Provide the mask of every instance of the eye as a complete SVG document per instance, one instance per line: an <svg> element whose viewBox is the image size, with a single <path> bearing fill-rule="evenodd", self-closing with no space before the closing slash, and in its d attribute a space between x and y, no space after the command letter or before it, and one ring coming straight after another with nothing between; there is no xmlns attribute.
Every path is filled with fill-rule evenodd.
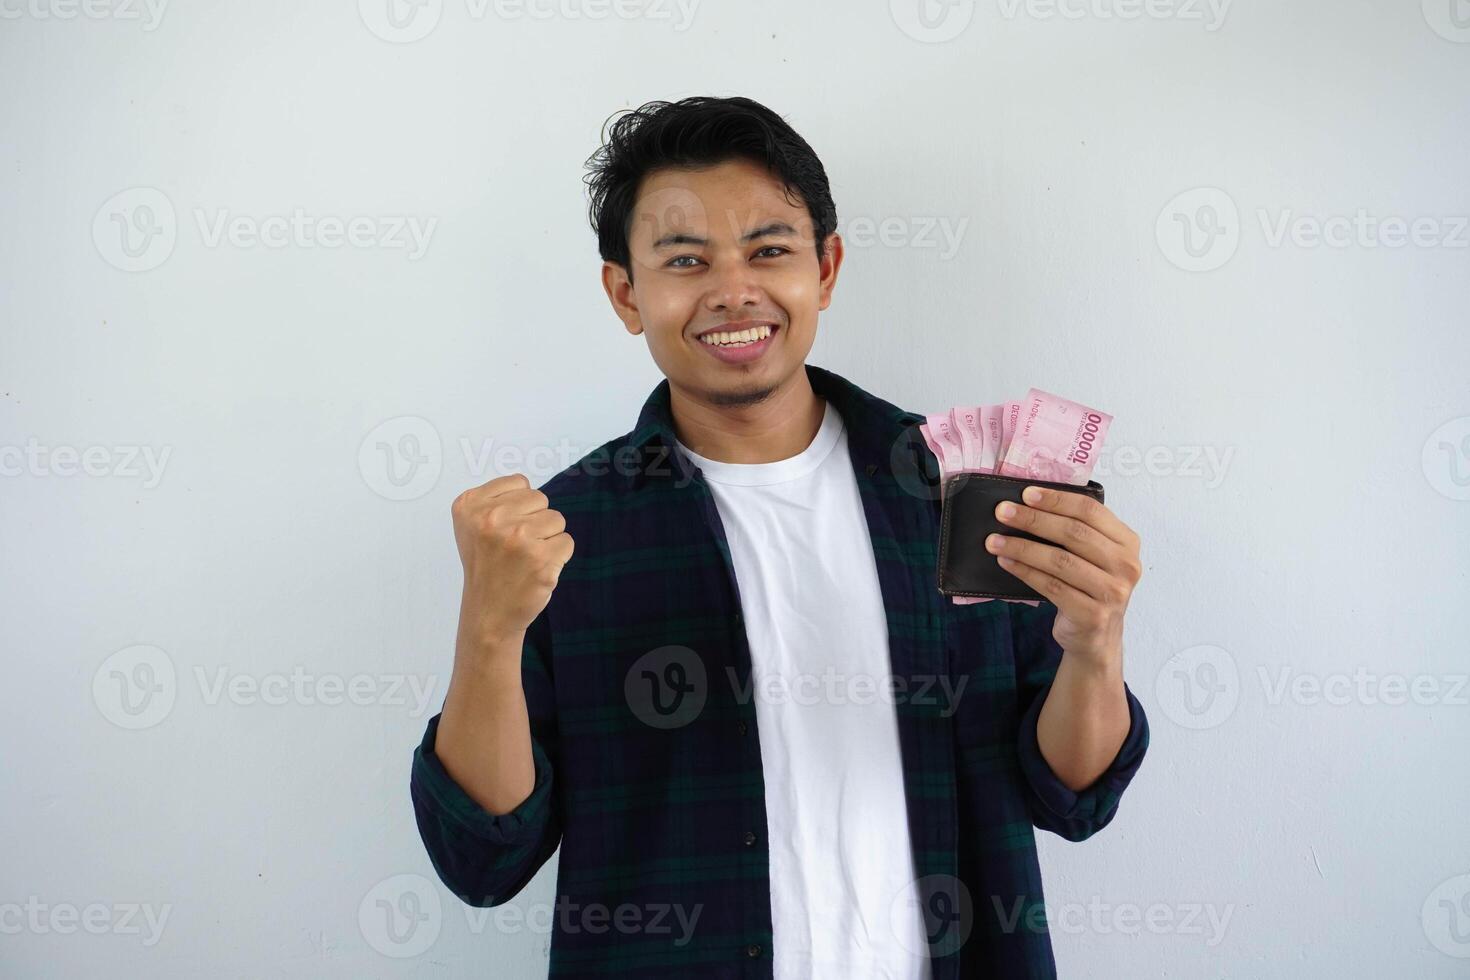
<svg viewBox="0 0 1470 980"><path fill-rule="evenodd" d="M774 245L761 248L755 253L757 257L767 257L774 258L791 253L791 250L783 246ZM701 261L697 256L687 254L674 257L665 263L665 267L674 268L692 268L692 265L679 265L682 261L687 259L694 263ZM773 253L768 256L764 253Z"/></svg>

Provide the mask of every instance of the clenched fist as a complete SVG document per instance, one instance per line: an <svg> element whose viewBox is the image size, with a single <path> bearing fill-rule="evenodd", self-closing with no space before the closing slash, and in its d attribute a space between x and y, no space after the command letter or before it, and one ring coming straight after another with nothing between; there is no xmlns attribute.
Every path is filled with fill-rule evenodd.
<svg viewBox="0 0 1470 980"><path fill-rule="evenodd" d="M523 474L510 474L461 493L451 507L455 537L465 573L459 628L461 639L477 646L499 647L508 644L519 654L519 637L546 606L574 547L562 514L550 508L547 495L532 487Z"/></svg>

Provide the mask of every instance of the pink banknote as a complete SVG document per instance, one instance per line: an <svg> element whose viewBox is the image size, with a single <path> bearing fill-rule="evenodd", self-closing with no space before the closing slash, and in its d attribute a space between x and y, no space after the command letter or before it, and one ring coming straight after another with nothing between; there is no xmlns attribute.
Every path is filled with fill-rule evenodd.
<svg viewBox="0 0 1470 980"><path fill-rule="evenodd" d="M920 430L930 449L940 461L942 473L946 475L964 471L963 451L958 433L950 415L928 415L926 424L921 424Z"/></svg>
<svg viewBox="0 0 1470 980"><path fill-rule="evenodd" d="M1017 422L1021 406L1020 402L1010 401L1001 404L1001 441L998 449L997 464L1004 459L1010 442L1016 429Z"/></svg>
<svg viewBox="0 0 1470 980"><path fill-rule="evenodd" d="M956 406L947 413L928 415L919 430L941 466L941 481L959 472L991 473L1084 486L1089 480L1112 419L1110 415L1032 387L1024 400L977 406ZM955 605L994 601L987 597L950 597ZM1039 600L1001 600L1038 606Z"/></svg>
<svg viewBox="0 0 1470 980"><path fill-rule="evenodd" d="M1023 402L1021 412L999 468L1001 475L1058 482L1081 486L1088 483L1112 417L1065 398L1032 388Z"/></svg>
<svg viewBox="0 0 1470 980"><path fill-rule="evenodd" d="M983 460L985 441L982 417L982 406L955 406L950 413L951 423L959 438L961 449L962 465L966 471L979 471L984 465Z"/></svg>
<svg viewBox="0 0 1470 980"><path fill-rule="evenodd" d="M1000 458L1000 450L1002 445L1003 423L1006 407L1002 404L983 406L981 413L985 436L985 445L982 457L982 472L994 472Z"/></svg>

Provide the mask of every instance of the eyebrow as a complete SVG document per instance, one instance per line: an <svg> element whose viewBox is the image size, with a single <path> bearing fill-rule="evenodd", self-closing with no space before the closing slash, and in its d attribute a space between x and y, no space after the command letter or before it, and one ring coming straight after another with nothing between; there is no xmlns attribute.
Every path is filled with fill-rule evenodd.
<svg viewBox="0 0 1470 980"><path fill-rule="evenodd" d="M787 222L775 221L746 233L740 240L742 245L763 237L786 236L794 236L797 232ZM708 240L700 237L683 233L671 233L661 237L654 242L652 248L657 249L675 245L690 245L703 246L708 245Z"/></svg>

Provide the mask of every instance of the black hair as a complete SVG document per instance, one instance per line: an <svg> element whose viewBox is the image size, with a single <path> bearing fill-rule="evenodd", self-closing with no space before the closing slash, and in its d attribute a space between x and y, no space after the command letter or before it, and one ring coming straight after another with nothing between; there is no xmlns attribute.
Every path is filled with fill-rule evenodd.
<svg viewBox="0 0 1470 980"><path fill-rule="evenodd" d="M812 221L818 259L824 256L826 238L836 229L837 217L826 172L812 147L772 110L748 98L695 96L675 102L653 101L619 116L604 133L603 144L586 162L590 202L589 217L603 260L621 265L632 279L628 240L636 198L643 178L656 169L668 167L690 169L712 166L734 159L747 159L765 167L805 204Z"/></svg>

